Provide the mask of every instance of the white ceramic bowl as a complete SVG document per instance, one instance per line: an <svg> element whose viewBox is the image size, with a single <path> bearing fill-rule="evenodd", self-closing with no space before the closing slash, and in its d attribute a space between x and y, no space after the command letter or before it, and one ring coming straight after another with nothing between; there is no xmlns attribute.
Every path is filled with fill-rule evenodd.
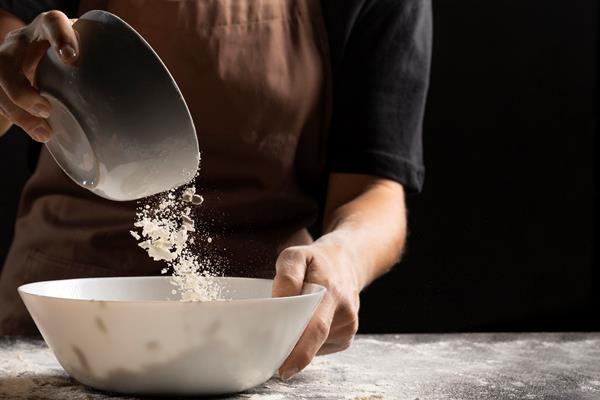
<svg viewBox="0 0 600 400"><path fill-rule="evenodd" d="M58 58L54 50L50 49L42 59L36 71L36 84L52 106L49 122L54 134L46 145L50 153L66 174L78 184L103 197L113 200L134 200L179 186L189 181L195 176L199 161L198 143L193 122L183 97L170 73L155 52L137 32L117 16L104 11L95 10L84 14L73 26L79 37L80 53L75 65L67 65Z"/></svg>
<svg viewBox="0 0 600 400"><path fill-rule="evenodd" d="M215 278L223 290L223 296L232 300L197 303L181 302L171 294L172 287L168 277L129 277L125 278L95 278L49 281L23 285L18 290L27 308L44 338L65 370L81 383L98 389L129 394L158 395L217 395L242 391L267 381L291 352L324 294L324 287L307 283L303 295L271 299L272 280L241 278Z"/></svg>

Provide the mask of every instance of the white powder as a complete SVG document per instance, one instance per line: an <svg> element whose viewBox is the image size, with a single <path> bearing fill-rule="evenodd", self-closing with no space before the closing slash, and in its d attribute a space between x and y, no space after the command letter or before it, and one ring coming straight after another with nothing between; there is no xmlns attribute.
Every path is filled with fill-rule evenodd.
<svg viewBox="0 0 600 400"><path fill-rule="evenodd" d="M204 202L204 198L200 195L198 195L194 194L191 198L191 203L193 203L195 205L200 205Z"/></svg>
<svg viewBox="0 0 600 400"><path fill-rule="evenodd" d="M183 193L182 196L182 200L186 202L191 202L192 198L195 194L195 187L191 186L193 187L186 188Z"/></svg>
<svg viewBox="0 0 600 400"><path fill-rule="evenodd" d="M172 291L173 295L179 293L182 301L209 301L217 299L221 293L217 282L213 279L216 274L210 260L200 260L193 252L189 245L195 242L193 235L196 231L192 208L185 204L200 205L203 201L202 196L196 195L195 186L191 185L184 188L179 201L176 195L176 188L157 196L159 200L142 200L153 202L153 204L139 204L137 210L134 226L139 231L131 231L131 235L139 241L138 245L146 251L150 257L156 261L163 261L167 262L167 268L162 268L161 273L166 274L171 267L172 272L171 283L178 288ZM209 244L213 239L208 238Z"/></svg>

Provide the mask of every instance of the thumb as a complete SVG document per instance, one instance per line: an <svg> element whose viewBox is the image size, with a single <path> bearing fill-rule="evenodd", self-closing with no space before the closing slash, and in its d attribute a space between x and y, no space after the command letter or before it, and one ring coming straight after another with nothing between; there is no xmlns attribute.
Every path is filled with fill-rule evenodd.
<svg viewBox="0 0 600 400"><path fill-rule="evenodd" d="M272 297L278 297L293 296L301 294L303 286L307 265L306 256L299 245L295 247L290 247L282 251L279 256L276 263L276 273L273 284L272 291Z"/></svg>
<svg viewBox="0 0 600 400"><path fill-rule="evenodd" d="M36 35L38 39L47 40L63 62L70 63L75 61L79 54L79 45L77 35L72 26L73 21L68 19L66 15L59 11L55 10L51 10L40 14L32 23L35 27Z"/></svg>

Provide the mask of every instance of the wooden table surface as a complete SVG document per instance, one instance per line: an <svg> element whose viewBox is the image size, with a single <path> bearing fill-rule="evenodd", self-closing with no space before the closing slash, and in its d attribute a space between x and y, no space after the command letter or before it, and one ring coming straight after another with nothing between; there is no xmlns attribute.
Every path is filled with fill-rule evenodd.
<svg viewBox="0 0 600 400"><path fill-rule="evenodd" d="M285 383L276 378L250 391L230 397L228 399L261 399L268 400L291 399L458 399L464 400L509 399L569 399L600 399L600 333L526 333L522 334L424 334L398 335L359 335L350 349L342 353L317 358L305 371ZM80 400L134 399L100 392L84 387L67 376L42 340L29 338L0 338L0 399L41 399Z"/></svg>

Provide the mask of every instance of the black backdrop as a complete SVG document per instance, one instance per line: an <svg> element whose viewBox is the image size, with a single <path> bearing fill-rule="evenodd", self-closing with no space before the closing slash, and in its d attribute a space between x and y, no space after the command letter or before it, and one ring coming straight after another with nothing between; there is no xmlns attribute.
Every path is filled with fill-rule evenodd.
<svg viewBox="0 0 600 400"><path fill-rule="evenodd" d="M434 1L434 48L432 78L425 125L426 181L423 194L409 200L411 234L405 259L389 276L369 288L363 297L361 321L364 331L565 330L598 329L598 275L594 273L594 153L596 113L596 1L525 0L495 1Z"/></svg>
<svg viewBox="0 0 600 400"><path fill-rule="evenodd" d="M596 0L517 0L489 2L480 0L446 1L434 1L434 50L431 87L425 124L427 178L423 194L408 199L411 231L405 260L385 277L364 291L361 312L362 332L392 332L490 330L598 330L600 313L598 274L594 268L595 208L594 191L594 156L598 149L595 134L596 112ZM2 185L0 196L0 260L4 256L10 239L18 194L26 176L25 139L13 131L0 141L0 166Z"/></svg>

